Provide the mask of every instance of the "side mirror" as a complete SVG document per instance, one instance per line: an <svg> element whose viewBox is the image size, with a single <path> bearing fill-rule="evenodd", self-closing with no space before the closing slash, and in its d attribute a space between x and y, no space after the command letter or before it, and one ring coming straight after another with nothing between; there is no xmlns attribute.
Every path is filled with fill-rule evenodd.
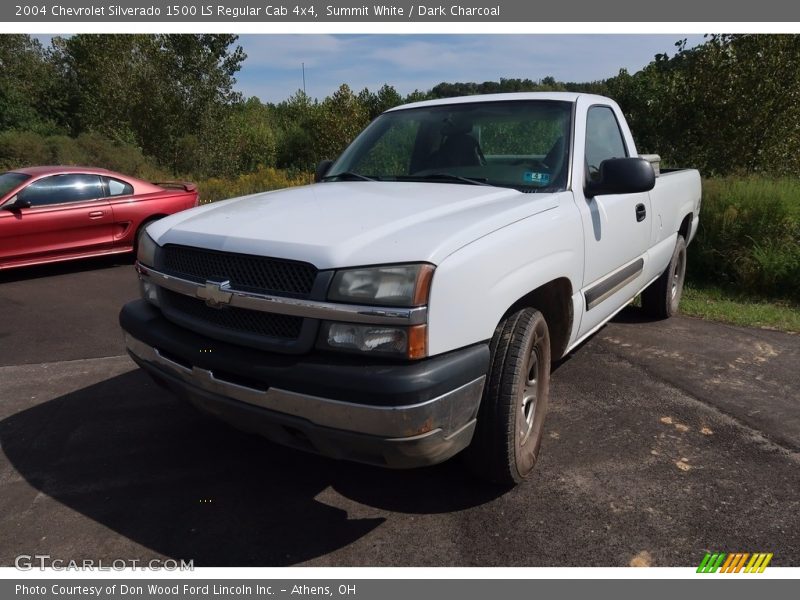
<svg viewBox="0 0 800 600"><path fill-rule="evenodd" d="M7 202L1 206L2 210L6 210L13 211L31 207L31 203L28 201L23 199L18 196L14 196Z"/></svg>
<svg viewBox="0 0 800 600"><path fill-rule="evenodd" d="M655 173L650 163L646 160L636 157L629 158L615 158L602 161L599 167L599 176L594 180L585 182L584 193L586 197L592 197L600 195L640 193L653 189L655 182Z"/></svg>
<svg viewBox="0 0 800 600"><path fill-rule="evenodd" d="M325 177L334 161L326 159L321 161L317 166L314 179L315 183L321 181L323 177Z"/></svg>

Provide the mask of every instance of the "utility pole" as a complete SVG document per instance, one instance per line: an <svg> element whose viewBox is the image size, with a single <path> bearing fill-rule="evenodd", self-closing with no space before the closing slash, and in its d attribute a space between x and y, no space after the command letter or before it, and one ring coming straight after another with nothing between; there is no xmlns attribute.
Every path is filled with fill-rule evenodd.
<svg viewBox="0 0 800 600"><path fill-rule="evenodd" d="M301 62L302 70L303 87L304 97L306 94L306 85L305 78L304 61L302 64Z"/></svg>

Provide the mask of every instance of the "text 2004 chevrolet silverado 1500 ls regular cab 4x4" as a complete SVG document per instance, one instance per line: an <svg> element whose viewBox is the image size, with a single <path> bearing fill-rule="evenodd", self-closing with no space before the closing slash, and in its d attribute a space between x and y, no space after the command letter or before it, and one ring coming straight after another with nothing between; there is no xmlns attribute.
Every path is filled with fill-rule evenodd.
<svg viewBox="0 0 800 600"><path fill-rule="evenodd" d="M441 462L461 451L477 473L491 480L513 484L529 474L537 458L547 405L550 365L599 328L641 291L644 310L664 318L677 311L686 263L686 247L697 229L701 191L696 170L662 171L657 178L649 161L640 158L620 108L608 98L566 92L478 96L416 103L389 110L370 124L334 163L322 162L314 185L232 199L167 217L150 226L140 244L137 264L143 299L127 304L119 315L131 357L157 380L203 410L281 443L335 457L394 467L411 467Z"/></svg>

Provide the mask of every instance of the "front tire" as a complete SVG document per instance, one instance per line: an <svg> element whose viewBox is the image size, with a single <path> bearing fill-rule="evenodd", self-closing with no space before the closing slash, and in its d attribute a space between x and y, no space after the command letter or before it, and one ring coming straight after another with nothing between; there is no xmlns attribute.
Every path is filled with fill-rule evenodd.
<svg viewBox="0 0 800 600"><path fill-rule="evenodd" d="M648 316L658 319L667 319L678 313L685 277L687 254L687 248L684 238L679 233L671 260L668 266L658 279L642 292L641 301L643 310Z"/></svg>
<svg viewBox="0 0 800 600"><path fill-rule="evenodd" d="M532 308L527 308L514 313L498 325L491 344L492 357L473 440L465 455L469 465L478 476L489 481L505 485L517 484L530 475L538 458L548 401L551 357L549 331L542 313Z"/></svg>

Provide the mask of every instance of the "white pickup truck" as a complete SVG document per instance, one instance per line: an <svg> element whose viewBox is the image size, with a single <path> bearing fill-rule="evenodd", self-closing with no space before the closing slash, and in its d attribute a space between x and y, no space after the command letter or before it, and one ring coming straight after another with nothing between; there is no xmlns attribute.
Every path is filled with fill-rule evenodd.
<svg viewBox="0 0 800 600"><path fill-rule="evenodd" d="M571 351L641 293L643 309L654 317L667 318L678 309L686 263L686 248L697 230L701 196L700 176L695 170L661 170L657 177L651 162L640 157L619 106L606 97L570 93L525 93L478 96L414 103L389 110L373 121L335 162L322 162L313 185L221 201L169 216L149 226L139 240L137 266L143 299L126 304L119 315L130 356L159 382L208 413L282 444L339 458L401 468L439 463L461 452L478 475L507 485L521 481L533 469L542 439L552 361Z"/></svg>

